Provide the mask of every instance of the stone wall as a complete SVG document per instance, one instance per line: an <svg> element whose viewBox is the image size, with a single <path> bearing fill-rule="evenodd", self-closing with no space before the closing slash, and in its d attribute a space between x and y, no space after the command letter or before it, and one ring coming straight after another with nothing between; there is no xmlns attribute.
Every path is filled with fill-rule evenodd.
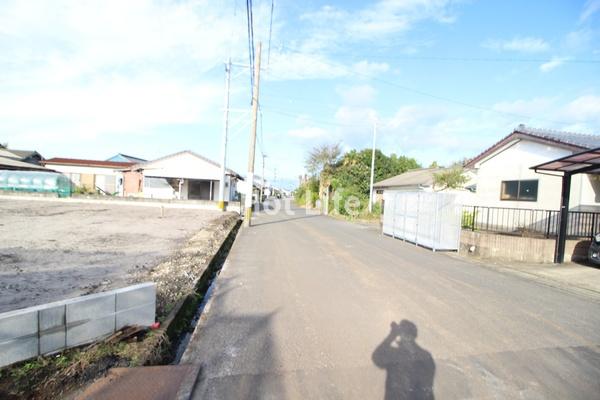
<svg viewBox="0 0 600 400"><path fill-rule="evenodd" d="M460 252L462 255L510 261L541 263L553 263L556 240L553 238L549 239L506 235L489 232L481 232L477 231L463 230L461 233L461 243ZM591 241L586 239L580 240L567 240L565 251L565 261L580 261L587 259L587 250Z"/></svg>

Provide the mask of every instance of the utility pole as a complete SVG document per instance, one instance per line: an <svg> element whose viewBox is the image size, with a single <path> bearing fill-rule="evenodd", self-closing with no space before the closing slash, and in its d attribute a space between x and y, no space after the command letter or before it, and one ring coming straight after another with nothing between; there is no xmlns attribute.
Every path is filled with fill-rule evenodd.
<svg viewBox="0 0 600 400"><path fill-rule="evenodd" d="M245 201L245 211L244 226L248 228L251 224L253 188L254 174L255 151L256 141L257 121L258 111L259 89L261 54L262 43L259 41L257 48L257 53L254 74L254 83L252 101L252 122L251 127L249 149L247 183L248 190L247 191Z"/></svg>
<svg viewBox="0 0 600 400"><path fill-rule="evenodd" d="M225 87L225 99L224 122L224 128L222 142L222 147L221 168L219 190L219 198L218 208L225 212L225 195L226 173L226 163L228 134L229 118L230 81L231 75L231 59L230 57L225 65L226 76Z"/></svg>
<svg viewBox="0 0 600 400"><path fill-rule="evenodd" d="M260 200L258 201L262 202L263 195L264 191L265 181L265 159L267 156L267 155L263 153L262 156L262 181L260 193Z"/></svg>
<svg viewBox="0 0 600 400"><path fill-rule="evenodd" d="M370 193L368 209L369 213L372 213L372 209L374 197L373 192L374 176L375 154L376 139L377 127L377 122L375 119L374 123L373 132L372 158L371 162L370 185Z"/></svg>

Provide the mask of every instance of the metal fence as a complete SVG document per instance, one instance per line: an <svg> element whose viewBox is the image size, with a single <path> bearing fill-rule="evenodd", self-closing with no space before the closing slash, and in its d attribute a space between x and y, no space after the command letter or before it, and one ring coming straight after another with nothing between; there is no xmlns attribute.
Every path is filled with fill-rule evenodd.
<svg viewBox="0 0 600 400"><path fill-rule="evenodd" d="M384 195L385 202L383 224L383 233L398 238L435 250L457 250L460 244L461 218L461 206L457 204L455 194L396 191L385 190Z"/></svg>
<svg viewBox="0 0 600 400"><path fill-rule="evenodd" d="M511 208L472 206L462 206L462 228L476 231L487 231L522 236L538 236L547 238L556 236L559 228L560 212L556 210L519 209ZM600 231L600 212L570 211L567 229L567 236L575 238L580 237L591 237Z"/></svg>

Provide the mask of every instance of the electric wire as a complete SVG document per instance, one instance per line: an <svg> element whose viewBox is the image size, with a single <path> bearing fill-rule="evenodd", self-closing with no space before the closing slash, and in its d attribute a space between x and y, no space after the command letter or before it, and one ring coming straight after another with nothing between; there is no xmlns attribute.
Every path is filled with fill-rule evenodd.
<svg viewBox="0 0 600 400"><path fill-rule="evenodd" d="M529 120L533 119L558 125L566 126L573 124L567 122L554 120L521 114L503 111L488 107L470 103L464 101L442 96L407 86L375 76L357 71L340 64L336 64L320 59L319 61L330 66L342 69L348 73L352 74L391 86L425 97L433 98L437 100L462 106L468 108L489 112L521 119ZM288 51L296 53L301 53L300 51L288 48L287 46Z"/></svg>
<svg viewBox="0 0 600 400"><path fill-rule="evenodd" d="M270 63L270 52L271 48L272 28L273 21L274 5L274 0L271 0L270 20L269 27L268 45L267 60L267 67Z"/></svg>

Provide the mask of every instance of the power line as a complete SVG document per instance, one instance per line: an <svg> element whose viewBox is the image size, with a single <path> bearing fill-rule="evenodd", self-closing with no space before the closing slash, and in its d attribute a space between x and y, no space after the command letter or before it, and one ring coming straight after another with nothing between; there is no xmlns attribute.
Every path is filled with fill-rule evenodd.
<svg viewBox="0 0 600 400"><path fill-rule="evenodd" d="M270 19L269 30L268 44L267 63L267 67L270 63L270 51L271 47L272 27L273 18L274 6L274 0L271 1Z"/></svg>
<svg viewBox="0 0 600 400"><path fill-rule="evenodd" d="M568 122L547 119L515 113L501 111L493 108L478 105L451 98L430 93L394 82L348 68L340 64L335 64L322 59L319 60L319 61L330 66L345 70L347 73L359 76L402 89L402 90L423 96L473 109L490 112L507 116L514 118L531 119L536 119L540 121L561 125L569 125L573 123L566 123ZM297 53L302 53L299 51L288 48L289 51Z"/></svg>
<svg viewBox="0 0 600 400"><path fill-rule="evenodd" d="M253 32L252 9L252 5L251 0L246 0L246 11L247 21L248 43L249 58L250 72L251 70L250 77L250 89L252 94L252 89L254 85L253 79L253 75L252 71L254 71L253 65L254 59L254 47Z"/></svg>
<svg viewBox="0 0 600 400"><path fill-rule="evenodd" d="M421 56L399 55L363 54L333 53L337 56L358 59L372 58L400 60L405 61L439 61L462 62L488 62L511 63L545 63L559 60L563 63L586 64L600 64L600 59L575 59L566 57L544 58L531 58L527 59L521 58L480 57L461 57L439 56Z"/></svg>
<svg viewBox="0 0 600 400"><path fill-rule="evenodd" d="M271 112L279 115L296 118L304 119L310 122L325 125L350 128L351 127L361 127L364 125L338 123L333 121L316 119L305 115L300 114L296 114L283 110L274 109L270 108L266 108L265 111ZM371 126L370 124L364 126L366 127Z"/></svg>

